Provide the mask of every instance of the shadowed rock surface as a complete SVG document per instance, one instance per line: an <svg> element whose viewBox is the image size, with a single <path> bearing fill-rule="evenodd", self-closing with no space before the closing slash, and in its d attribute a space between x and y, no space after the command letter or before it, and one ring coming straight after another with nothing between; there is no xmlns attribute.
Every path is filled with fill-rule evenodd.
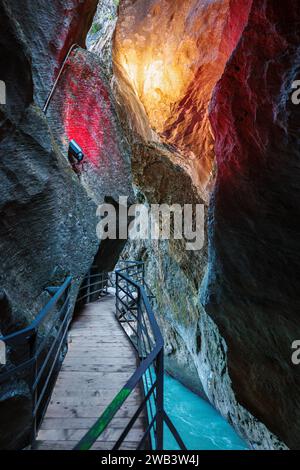
<svg viewBox="0 0 300 470"><path fill-rule="evenodd" d="M299 243L300 217L299 182L300 172L299 161L300 143L299 138L300 108L291 102L292 82L299 78L300 62L299 37L300 3L290 0L286 2L254 1L247 27L214 93L210 116L215 136L218 173L210 208L209 237L210 241L209 266L203 298L205 309L217 324L226 342L229 373L237 400L263 422L291 448L299 449L300 409L299 405L300 381L299 368L291 363L292 342L300 336L299 311L300 247Z"/></svg>
<svg viewBox="0 0 300 470"><path fill-rule="evenodd" d="M4 38L7 27L14 32L14 36L22 42L23 52L30 62L34 87L34 97L36 104L42 107L46 100L49 92L69 49L73 44L77 43L81 46L85 46L85 39L97 7L97 0L57 0L49 2L48 0L19 0L15 1L1 0L0 4L2 10L9 19L9 27L6 20L1 25L1 32ZM20 68L15 68L15 74L20 74L21 80L24 71ZM16 48L12 47L13 53L17 53Z"/></svg>

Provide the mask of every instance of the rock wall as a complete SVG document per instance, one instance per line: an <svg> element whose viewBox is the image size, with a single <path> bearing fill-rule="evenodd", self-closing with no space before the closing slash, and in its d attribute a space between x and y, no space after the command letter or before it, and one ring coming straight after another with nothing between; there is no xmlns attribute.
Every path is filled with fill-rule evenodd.
<svg viewBox="0 0 300 470"><path fill-rule="evenodd" d="M215 90L210 115L216 141L217 179L210 207L209 228L209 266L202 297L206 311L216 324L227 345L228 369L236 399L278 436L291 448L300 449L299 431L300 409L298 401L300 382L299 368L293 365L291 359L293 341L300 337L299 310L299 194L298 188L300 143L298 133L300 122L300 108L291 102L292 82L299 77L300 64L299 29L300 3L292 0L284 2L254 1L247 27Z"/></svg>
<svg viewBox="0 0 300 470"><path fill-rule="evenodd" d="M226 62L237 42L248 16L251 0L183 0L125 0L120 2L119 14L114 43L114 67L116 79L124 102L132 107L133 98L129 94L126 83L130 82L135 94L144 110L151 129L157 132L162 140L176 147L191 168L190 173L199 191L207 197L207 188L213 172L214 156L213 136L208 116L208 107L214 86L221 76ZM140 116L140 120L136 118L132 125L145 140L153 140L153 135L146 131L145 117ZM134 114L140 112L134 106Z"/></svg>
<svg viewBox="0 0 300 470"><path fill-rule="evenodd" d="M1 0L2 14L9 18L10 22L9 29L14 32L14 36L22 42L22 48L31 65L32 77L34 88L34 97L36 104L42 107L47 98L49 92L70 47L76 43L84 47L86 36L97 8L97 0L57 0L50 2L46 0L37 0L33 2L29 0L19 0L15 1ZM3 16L2 34L5 35L7 24ZM22 80L22 72L20 68L19 71L15 70L16 75L20 74ZM11 47L15 55L16 49Z"/></svg>
<svg viewBox="0 0 300 470"><path fill-rule="evenodd" d="M157 318L164 333L167 370L198 393L204 394L202 385L198 377L194 361L192 359L191 354L197 355L198 347L198 321L200 314L198 300L198 291L205 269L207 261L207 239L199 252L185 251L185 240L174 240L150 240L129 242L121 256L130 259L140 259L145 262L146 278L156 297L156 306ZM200 204L204 202L199 195L188 174L180 165L181 160L174 151L170 152L165 146L156 144L137 144L132 146L132 167L134 182L137 188L136 198L141 202L148 204Z"/></svg>
<svg viewBox="0 0 300 470"><path fill-rule="evenodd" d="M130 243L122 255L145 260L147 276L157 297L157 311L166 338L167 368L192 388L205 395L254 449L298 448L298 420L293 420L292 413L298 413L297 397L300 376L291 362L291 343L298 337L297 308L297 185L298 151L297 126L299 112L290 102L291 84L299 71L299 6L291 0L286 4L265 0L218 2L195 1L173 2L149 0L122 0L120 7L113 52L117 99L121 106L120 115L133 149L132 169L138 199L149 203L188 202L209 203L206 243L201 251L191 254L175 241ZM180 75L175 84L167 78L174 69ZM196 369L199 380L193 380Z"/></svg>
<svg viewBox="0 0 300 470"><path fill-rule="evenodd" d="M118 0L103 0L98 3L96 14L93 19L93 22L88 34L86 43L89 50L97 55L101 58L102 66L110 78L113 74L112 67L112 50L113 36L117 20Z"/></svg>
<svg viewBox="0 0 300 470"><path fill-rule="evenodd" d="M97 0L76 0L51 2L24 0L16 2L0 1L1 28L0 33L0 59L6 65L1 71L0 79L7 84L7 104L0 107L0 221L0 243L1 257L0 280L0 335L11 333L29 324L50 298L44 288L54 282L60 284L68 273L73 276L73 300L75 300L78 287L99 251L103 254L101 269L111 269L123 245L115 246L113 253L110 246L100 244L95 232L99 220L96 215L97 206L107 197L116 200L123 190L129 195L131 190L129 164L130 152L121 132L106 77L102 74L99 59L78 48L66 64L46 115L41 111L69 47L75 42L83 43L96 9ZM0 449L20 448L28 443L31 409L31 398L27 379L1 384L0 395ZM68 142L72 138L76 139L86 153L86 162L79 172L75 173L67 157ZM8 365L15 362L8 351Z"/></svg>
<svg viewBox="0 0 300 470"><path fill-rule="evenodd" d="M45 0L12 2L0 0L0 60L5 64L0 77L7 85L7 106L0 106L0 246L2 257L0 272L0 334L6 334L28 324L49 298L44 288L52 282L61 282L70 272L75 280L74 293L93 260L102 260L101 269L110 269L123 244L99 243L96 236L96 208L106 197L115 202L120 194L133 197L129 165L130 157L136 199L148 203L204 204L206 233L203 249L188 253L183 242L171 240L128 244L124 256L145 260L147 277L157 297L157 314L166 339L167 368L191 388L207 397L254 449L299 448L299 371L291 362L291 342L299 338L298 303L298 197L299 109L290 100L291 84L299 72L299 2L262 0L121 0L116 30L113 37L116 7L107 1L100 3L93 24L101 20L104 25L99 36L91 30L88 43L94 54L77 47L69 57L46 115L41 111L68 50L73 43L83 46L97 7L97 0L59 0L50 3ZM27 444L31 399L27 381L23 380L0 387L1 448L19 448ZM75 174L66 156L70 138L77 140L87 156L84 164ZM113 39L114 78L111 67L111 43ZM110 89L111 81L116 98L118 114Z"/></svg>

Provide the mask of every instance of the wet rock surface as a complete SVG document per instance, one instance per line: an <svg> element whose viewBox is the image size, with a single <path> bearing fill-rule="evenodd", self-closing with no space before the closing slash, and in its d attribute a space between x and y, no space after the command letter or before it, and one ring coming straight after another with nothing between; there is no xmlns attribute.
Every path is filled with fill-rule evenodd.
<svg viewBox="0 0 300 470"><path fill-rule="evenodd" d="M194 363L190 354L197 351L197 323L200 313L197 299L199 284L199 272L203 277L207 259L207 243L206 239L200 252L186 251L186 240L138 240L129 242L121 256L130 259L140 259L145 262L146 278L156 297L156 307L157 317L163 331L166 344L166 360L167 370L181 380L191 388L199 393L203 393L202 386L197 376ZM137 187L136 198L139 202L149 204L202 204L203 202L189 176L180 165L180 158L175 152L171 152L163 145L153 144L149 145L141 144L135 144L132 148L132 168L134 183Z"/></svg>

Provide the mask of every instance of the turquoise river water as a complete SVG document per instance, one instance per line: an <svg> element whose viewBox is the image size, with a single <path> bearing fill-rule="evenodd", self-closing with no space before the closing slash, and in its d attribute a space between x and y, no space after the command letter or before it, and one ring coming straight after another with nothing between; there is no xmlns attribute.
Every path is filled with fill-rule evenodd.
<svg viewBox="0 0 300 470"><path fill-rule="evenodd" d="M208 403L182 385L181 383L166 374L165 379L165 404L166 410L182 438L188 450L248 450L247 446L243 440L239 437L235 431L219 413ZM176 450L178 447L170 433L166 429L165 436L165 446L166 450Z"/></svg>

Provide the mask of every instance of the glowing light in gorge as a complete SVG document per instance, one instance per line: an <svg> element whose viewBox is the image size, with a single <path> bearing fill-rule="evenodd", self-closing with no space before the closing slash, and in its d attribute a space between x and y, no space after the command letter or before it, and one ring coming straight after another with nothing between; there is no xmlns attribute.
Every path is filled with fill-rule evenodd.
<svg viewBox="0 0 300 470"><path fill-rule="evenodd" d="M190 82L194 75L194 69L193 64L196 59L197 52L195 41L185 40L181 40L182 44L172 41L172 38L166 43L159 47L157 43L159 39L156 33L149 37L149 32L145 31L145 26L141 26L141 34L134 34L132 38L125 38L124 41L117 35L115 52L116 53L114 58L126 75L143 105L149 118L151 126L158 132L162 132L166 122L172 114L172 107L184 94ZM123 26L121 22L117 29L118 32ZM130 31L125 30L131 35Z"/></svg>
<svg viewBox="0 0 300 470"><path fill-rule="evenodd" d="M222 75L225 66L239 38L248 17L251 0L154 0L121 1L113 48L114 70L119 91L129 115L134 116L129 124L147 141L153 139L149 128L155 130L162 140L173 145L181 152L189 166L195 184L204 191L212 173L214 158L214 139L209 118L209 106L215 86Z"/></svg>
<svg viewBox="0 0 300 470"><path fill-rule="evenodd" d="M169 67L165 64L163 60L153 60L152 62L143 64L139 67L138 63L132 64L125 62L122 65L135 89L139 98L144 106L152 126L155 130L159 132L163 131L165 123L170 115L172 104L180 98L184 87L184 81L180 75L180 71L175 68Z"/></svg>

